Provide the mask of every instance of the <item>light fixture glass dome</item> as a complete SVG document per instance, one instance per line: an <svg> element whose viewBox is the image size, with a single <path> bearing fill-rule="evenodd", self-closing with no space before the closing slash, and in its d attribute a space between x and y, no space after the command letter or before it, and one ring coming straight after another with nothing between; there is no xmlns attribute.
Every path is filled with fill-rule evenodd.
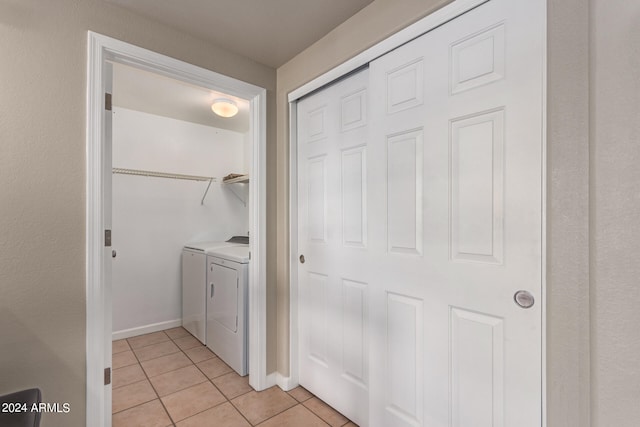
<svg viewBox="0 0 640 427"><path fill-rule="evenodd" d="M238 112L238 108L235 102L228 99L221 98L215 100L212 105L211 108L214 113L222 117L229 118L235 116Z"/></svg>

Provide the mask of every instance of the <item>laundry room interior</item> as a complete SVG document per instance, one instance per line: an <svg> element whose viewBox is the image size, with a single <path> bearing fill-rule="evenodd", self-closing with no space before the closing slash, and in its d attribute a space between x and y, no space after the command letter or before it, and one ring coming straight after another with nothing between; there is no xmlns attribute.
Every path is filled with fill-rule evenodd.
<svg viewBox="0 0 640 427"><path fill-rule="evenodd" d="M244 266L248 262L249 212L249 176L251 160L249 101L126 65L113 63L112 180L112 334L114 341L183 326L205 345L204 318L207 304L205 253L206 245L202 246L196 265L182 258L191 253L184 249L202 242L213 242L225 246L241 247L236 255ZM198 306L186 308L189 313L183 313L183 281L186 274L189 281L198 280L197 290L192 287L189 298ZM234 117L220 117L212 111L212 103L221 100L238 108ZM244 274L245 289L249 274ZM235 235L232 243L224 243ZM195 323L187 326L190 318Z"/></svg>

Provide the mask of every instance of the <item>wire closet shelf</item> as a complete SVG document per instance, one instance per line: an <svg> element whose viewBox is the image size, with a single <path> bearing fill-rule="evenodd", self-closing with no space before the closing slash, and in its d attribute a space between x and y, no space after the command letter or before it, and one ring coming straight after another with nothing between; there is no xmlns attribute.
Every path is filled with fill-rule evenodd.
<svg viewBox="0 0 640 427"><path fill-rule="evenodd" d="M198 181L208 181L208 184L204 194L201 200L201 205L204 204L204 200L208 192L212 182L216 181L215 177L192 175L169 173L153 171L122 168L112 168L112 174L121 174L138 176L153 177L185 180Z"/></svg>

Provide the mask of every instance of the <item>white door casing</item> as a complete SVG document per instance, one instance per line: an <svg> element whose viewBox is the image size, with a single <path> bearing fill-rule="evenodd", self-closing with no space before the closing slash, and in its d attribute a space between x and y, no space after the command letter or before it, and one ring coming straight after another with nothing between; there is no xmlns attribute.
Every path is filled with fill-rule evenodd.
<svg viewBox="0 0 640 427"><path fill-rule="evenodd" d="M543 18L542 10L536 2L493 0L371 62L370 68L297 102L298 252L305 255L305 264L298 263L299 383L363 426L542 426L542 292ZM345 125L345 117L355 117L356 103L347 101L360 87L368 87L359 111L366 122L357 132ZM533 307L524 310L513 299L518 290L528 291L536 299Z"/></svg>
<svg viewBox="0 0 640 427"><path fill-rule="evenodd" d="M111 365L111 317L110 248L104 248L104 232L110 208L110 199L107 194L111 174L110 159L104 159L112 154L106 140L105 129L110 129L104 111L106 86L111 84L111 76L107 69L109 61L120 62L192 84L231 94L250 101L250 136L252 143L252 162L251 167L252 183L249 202L252 260L249 266L249 301L250 383L257 391L272 386L276 379L273 375L267 375L266 326L266 103L266 89L189 64L97 33L88 32L87 79L87 205L86 238L87 264L86 273L87 329L86 333L87 375L86 413L87 425L108 427L111 423L111 388L104 386L104 368Z"/></svg>
<svg viewBox="0 0 640 427"><path fill-rule="evenodd" d="M113 92L113 68L111 62L104 62L103 66L104 80L104 88L103 95L105 99L103 112L104 116L103 131L103 170L110 171L112 167L112 131L113 113L111 103L111 96ZM111 207L112 193L112 177L110 173L103 177L103 205L109 207L103 211L104 230L112 231L112 211ZM112 294L110 285L103 288L104 307L110 307L104 311L104 337L110 337L112 333L112 312L110 308L112 304ZM113 242L109 246L103 245L104 283L112 283L112 258ZM112 343L109 338L105 341L104 352L104 367L112 371ZM112 408L112 385L110 381L105 387L104 396L104 408ZM104 414L106 426L111 425L112 414L110 410L105 410Z"/></svg>

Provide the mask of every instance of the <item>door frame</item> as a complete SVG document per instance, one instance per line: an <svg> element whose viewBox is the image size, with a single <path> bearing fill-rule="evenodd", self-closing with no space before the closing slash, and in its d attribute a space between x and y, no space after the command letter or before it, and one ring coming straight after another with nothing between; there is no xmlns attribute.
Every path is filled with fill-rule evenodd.
<svg viewBox="0 0 640 427"><path fill-rule="evenodd" d="M289 285L290 296L289 301L290 318L289 327L289 364L290 374L289 381L291 387L299 384L299 369L298 350L299 346L298 321L298 250L297 143L297 103L300 99L365 66L377 58L455 18L491 0L454 0L449 4L381 41L296 89L288 93L289 131ZM546 282L547 232L547 146L546 118L547 110L547 69L546 20L540 29L544 42L542 77L542 127L542 199L541 204L542 224L541 236L542 240L541 305L541 318L542 341L541 345L542 405L542 427L547 426L547 312L546 301L547 297ZM546 13L546 1L539 0Z"/></svg>
<svg viewBox="0 0 640 427"><path fill-rule="evenodd" d="M103 188L105 180L113 172L104 170L103 161L105 157L104 136L104 92L105 84L104 65L108 61L129 65L195 85L226 93L249 100L250 104L250 130L252 151L250 198L249 227L252 238L250 247L252 259L249 270L249 383L254 388L259 391L273 384L266 371L266 141L266 89L112 38L88 31L86 117L86 370L86 417L87 425L106 427L105 420L111 409L106 402L108 387L104 385L104 369L108 367L104 354L112 339L106 332L107 322L112 310L108 297L111 292L111 283L104 279L105 266L103 261L104 209L111 209L111 201L104 201Z"/></svg>

